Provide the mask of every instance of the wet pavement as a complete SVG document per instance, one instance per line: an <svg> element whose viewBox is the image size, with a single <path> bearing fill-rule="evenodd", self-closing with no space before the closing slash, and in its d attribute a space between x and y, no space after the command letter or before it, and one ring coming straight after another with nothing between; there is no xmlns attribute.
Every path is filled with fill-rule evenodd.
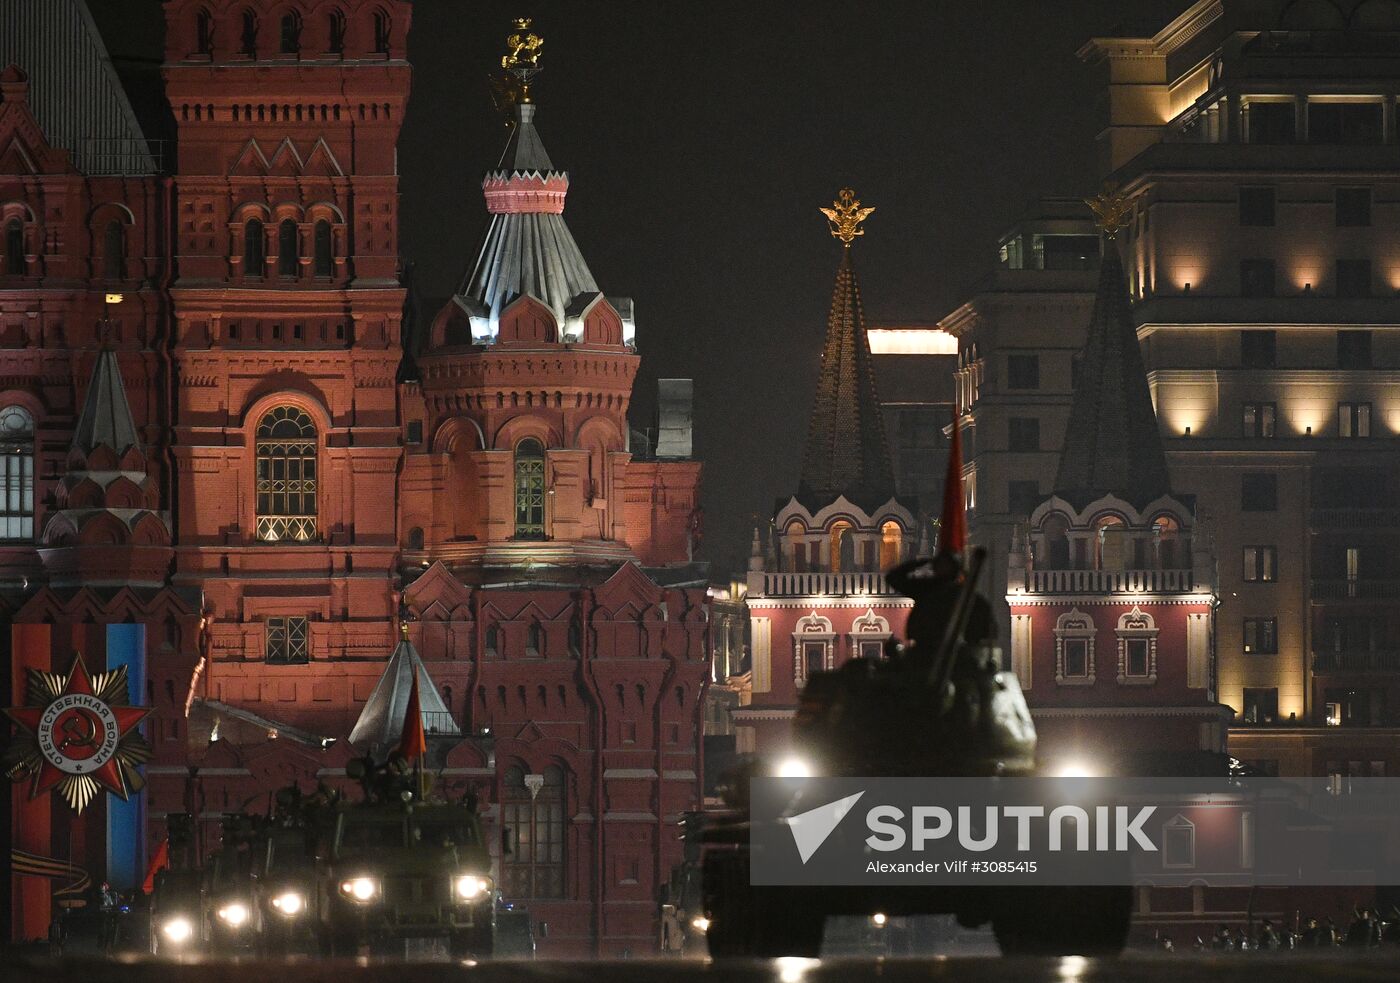
<svg viewBox="0 0 1400 983"><path fill-rule="evenodd" d="M1400 980L1400 949L1357 956L1341 952L1317 956L1290 953L1176 954L1131 955L1112 960L1078 958L1032 959L967 958L778 960L743 962L680 960L584 961L421 962L356 960L214 961L165 962L148 959L66 960L23 958L8 962L0 974L8 983L143 983L150 981L185 983L372 983L383 980L395 983L572 983L684 983L695 980L747 983L853 983L867 979L890 983L937 980L997 983L1094 983L1098 981L1135 981L1161 983L1259 978L1279 983L1325 980Z"/></svg>

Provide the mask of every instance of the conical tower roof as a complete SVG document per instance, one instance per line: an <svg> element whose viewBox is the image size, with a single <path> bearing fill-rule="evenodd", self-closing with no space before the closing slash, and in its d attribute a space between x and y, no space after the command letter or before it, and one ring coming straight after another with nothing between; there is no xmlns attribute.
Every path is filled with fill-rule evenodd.
<svg viewBox="0 0 1400 983"><path fill-rule="evenodd" d="M350 743L384 748L397 745L401 736L415 672L418 676L420 705L423 716L424 730L430 736L460 736L460 730L456 725L414 646L407 638L402 638L396 647L382 675L368 699L349 737Z"/></svg>
<svg viewBox="0 0 1400 983"><path fill-rule="evenodd" d="M81 451L85 456L100 446L108 447L119 456L139 443L139 438L124 388L115 352L105 345L98 354L82 410L75 426L71 449Z"/></svg>
<svg viewBox="0 0 1400 983"><path fill-rule="evenodd" d="M1126 282L1116 244L1110 239L1106 247L1055 486L1055 493L1080 507L1110 492L1139 507L1170 492L1168 470L1130 305Z"/></svg>
<svg viewBox="0 0 1400 983"><path fill-rule="evenodd" d="M857 279L848 242L837 272L817 388L807 434L799 495L817 497L845 495L853 500L886 499L894 494L894 484Z"/></svg>

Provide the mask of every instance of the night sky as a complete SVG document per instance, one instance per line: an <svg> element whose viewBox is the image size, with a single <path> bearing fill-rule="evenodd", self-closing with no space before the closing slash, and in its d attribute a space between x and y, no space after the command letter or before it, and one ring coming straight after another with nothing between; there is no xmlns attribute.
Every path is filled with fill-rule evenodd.
<svg viewBox="0 0 1400 983"><path fill-rule="evenodd" d="M1074 56L1083 41L1125 27L1151 33L1186 8L1188 0L1009 0L662 2L419 0L409 39L414 84L399 150L402 185L401 250L426 298L449 296L471 264L486 220L479 179L497 160L508 134L491 106L485 79L499 61L511 16L530 15L545 41L542 73L535 86L538 128L553 160L572 180L565 216L603 292L635 299L642 366L634 402L634 425L649 424L657 377L694 377L696 386L696 453L705 463L706 556L719 574L742 570L753 518L794 489L839 248L816 210L847 184L876 209L855 255L868 319L934 321L954 308L992 267L996 235L1040 195L1090 193L1095 183L1094 142L1105 99L1098 73ZM161 53L163 20L158 0L89 0L109 46L124 73L150 73Z"/></svg>

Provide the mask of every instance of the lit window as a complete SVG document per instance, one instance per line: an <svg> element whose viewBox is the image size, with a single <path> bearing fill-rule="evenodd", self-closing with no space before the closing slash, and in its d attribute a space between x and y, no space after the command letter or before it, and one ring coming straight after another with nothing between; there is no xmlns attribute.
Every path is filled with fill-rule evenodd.
<svg viewBox="0 0 1400 983"><path fill-rule="evenodd" d="M1275 436L1276 413L1276 403L1244 403L1242 410L1244 436L1258 438L1271 438Z"/></svg>
<svg viewBox="0 0 1400 983"><path fill-rule="evenodd" d="M902 553L902 530L898 523L891 520L884 523L881 527L881 540L880 563L881 569L887 570L895 566L900 562Z"/></svg>
<svg viewBox="0 0 1400 983"><path fill-rule="evenodd" d="M29 412L22 407L11 405L0 410L0 494L4 495L0 507L0 540L32 540L34 533L34 421Z"/></svg>
<svg viewBox="0 0 1400 983"><path fill-rule="evenodd" d="M304 617L269 617L266 622L265 653L266 661L271 664L303 664L309 662L308 619Z"/></svg>
<svg viewBox="0 0 1400 983"><path fill-rule="evenodd" d="M515 539L545 539L544 519L545 503L545 457L543 445L535 438L527 438L517 445L515 451Z"/></svg>
<svg viewBox="0 0 1400 983"><path fill-rule="evenodd" d="M317 437L314 423L306 413L296 407L282 406L268 412L258 425L256 443L257 539L271 542L306 542L315 538L317 509Z"/></svg>
<svg viewBox="0 0 1400 983"><path fill-rule="evenodd" d="M1371 409L1371 403L1338 403L1339 436L1343 438L1364 438L1370 436Z"/></svg>
<svg viewBox="0 0 1400 983"><path fill-rule="evenodd" d="M546 767L542 774L527 774L522 766L514 765L505 772L501 808L501 825L511 850L501 858L502 892L508 898L561 898L565 896L564 823L566 790L563 771L557 766Z"/></svg>
<svg viewBox="0 0 1400 983"><path fill-rule="evenodd" d="M1245 654L1278 654L1277 624L1277 618L1245 618L1243 622L1243 645Z"/></svg>
<svg viewBox="0 0 1400 983"><path fill-rule="evenodd" d="M829 567L832 572L850 571L855 569L853 527L849 522L837 521L830 527L829 540Z"/></svg>
<svg viewBox="0 0 1400 983"><path fill-rule="evenodd" d="M1273 583L1277 578L1277 557L1276 548L1272 546L1246 546L1243 550L1243 578L1245 582Z"/></svg>

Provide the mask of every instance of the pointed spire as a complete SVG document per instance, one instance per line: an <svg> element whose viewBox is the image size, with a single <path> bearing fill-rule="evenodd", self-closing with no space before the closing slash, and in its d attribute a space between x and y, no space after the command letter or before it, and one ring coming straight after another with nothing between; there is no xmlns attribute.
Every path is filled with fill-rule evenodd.
<svg viewBox="0 0 1400 983"><path fill-rule="evenodd" d="M1089 326L1055 486L1056 493L1080 505L1109 492L1139 506L1170 492L1168 470L1133 319L1125 279L1116 244L1110 239L1105 246L1097 292Z"/></svg>
<svg viewBox="0 0 1400 983"><path fill-rule="evenodd" d="M87 455L100 446L108 447L119 457L132 447L139 445L139 438L124 388L116 355L112 349L104 345L98 354L81 413L75 426L71 449Z"/></svg>
<svg viewBox="0 0 1400 983"><path fill-rule="evenodd" d="M404 722L411 721L408 711L410 701L416 698L420 709L418 716L420 726L424 726L424 715L432 714L433 726L424 729L438 735L460 736L460 732L431 679L416 649L407 638L402 638L398 643L380 678L365 704L349 738L350 743L385 749L398 746L405 736Z"/></svg>
<svg viewBox="0 0 1400 983"><path fill-rule="evenodd" d="M800 488L802 494L824 496L859 496L867 499L894 495L894 482L878 398L858 282L851 260L850 241L861 233L857 225L872 209L862 209L846 188L832 209L823 209L832 225L832 234L843 241L842 258L835 281L818 383L808 430Z"/></svg>
<svg viewBox="0 0 1400 983"><path fill-rule="evenodd" d="M752 536L751 551L748 568L754 571L759 571L763 569L764 565L764 553L761 540L759 526L755 523Z"/></svg>
<svg viewBox="0 0 1400 983"><path fill-rule="evenodd" d="M940 522L938 547L940 553L962 554L966 550L968 534L962 478L962 459L959 420L954 416Z"/></svg>

